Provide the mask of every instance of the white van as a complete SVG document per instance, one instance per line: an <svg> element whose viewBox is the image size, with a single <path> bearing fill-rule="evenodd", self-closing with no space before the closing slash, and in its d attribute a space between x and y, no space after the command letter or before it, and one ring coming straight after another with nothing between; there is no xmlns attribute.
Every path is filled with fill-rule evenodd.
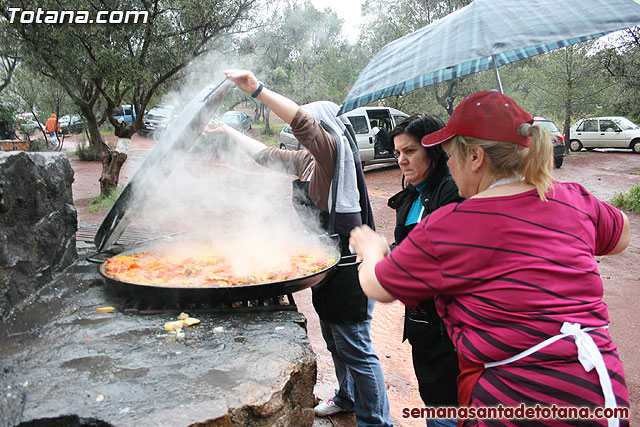
<svg viewBox="0 0 640 427"><path fill-rule="evenodd" d="M391 149L381 153L376 148L374 144L375 140L372 130L371 122L374 122L380 129L384 129L388 135L394 127L404 119L408 117L408 115L396 109L388 107L360 107L346 113L345 114L351 123L354 130L361 160L364 165L369 165L383 163L396 163L393 150Z"/></svg>
<svg viewBox="0 0 640 427"><path fill-rule="evenodd" d="M375 148L375 140L372 130L371 122L373 122L380 128L385 130L388 134L399 123L407 117L408 115L398 110L388 107L361 107L345 113L352 125L354 130L361 160L364 165L368 165L384 163L396 163L393 150L386 150L386 152L381 152ZM299 142L295 139L288 124L280 133L280 149L297 150L301 148Z"/></svg>

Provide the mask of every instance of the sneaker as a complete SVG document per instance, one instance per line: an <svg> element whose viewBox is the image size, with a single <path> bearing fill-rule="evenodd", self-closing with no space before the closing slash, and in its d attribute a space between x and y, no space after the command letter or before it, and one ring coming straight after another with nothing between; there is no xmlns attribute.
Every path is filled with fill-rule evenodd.
<svg viewBox="0 0 640 427"><path fill-rule="evenodd" d="M335 414L344 411L343 409L333 402L333 398L331 398L326 401L320 402L316 407L315 405L314 411L316 416L323 417Z"/></svg>

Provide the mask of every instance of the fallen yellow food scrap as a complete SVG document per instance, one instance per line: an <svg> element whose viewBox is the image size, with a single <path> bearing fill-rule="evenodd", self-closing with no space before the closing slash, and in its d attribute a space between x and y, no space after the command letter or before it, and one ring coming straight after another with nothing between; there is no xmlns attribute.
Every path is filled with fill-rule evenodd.
<svg viewBox="0 0 640 427"><path fill-rule="evenodd" d="M195 318L187 317L183 319L184 323L188 326L192 326L200 323L200 320Z"/></svg>
<svg viewBox="0 0 640 427"><path fill-rule="evenodd" d="M181 329L184 324L184 320L180 320L172 322L168 322L164 324L164 328L168 331L176 331L180 329Z"/></svg>
<svg viewBox="0 0 640 427"><path fill-rule="evenodd" d="M178 319L183 320L190 317L187 313L186 313L183 312L178 315Z"/></svg>
<svg viewBox="0 0 640 427"><path fill-rule="evenodd" d="M99 307L95 309L96 313L107 313L114 312L116 308L109 306L106 307Z"/></svg>

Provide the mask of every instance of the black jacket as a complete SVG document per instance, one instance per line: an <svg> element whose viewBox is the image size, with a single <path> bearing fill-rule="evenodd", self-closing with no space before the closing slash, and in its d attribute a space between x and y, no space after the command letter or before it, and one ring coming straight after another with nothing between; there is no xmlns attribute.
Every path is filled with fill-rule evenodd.
<svg viewBox="0 0 640 427"><path fill-rule="evenodd" d="M409 339L412 346L412 358L422 400L428 406L457 406L457 394L458 358L454 347L436 310L434 298L429 298L414 308L405 310L404 339ZM421 200L425 209L422 217L449 203L459 202L463 200L458 194L458 189L447 169L441 168L439 176L430 177L421 195ZM396 210L397 220L394 235L397 243L401 242L416 225L404 225L411 206L420 194L413 186L409 185L405 189L391 198L387 205Z"/></svg>
<svg viewBox="0 0 640 427"><path fill-rule="evenodd" d="M394 237L397 245L403 240L416 225L404 225L413 202L421 195L421 202L425 208L423 218L443 205L464 200L459 196L457 185L448 172L442 179L430 179L420 195L415 187L409 184L406 188L389 199L388 206L396 211L396 227L394 231ZM405 326L403 339L409 339L411 343L422 341L425 335L425 327L432 333L435 327L440 331L439 335L448 338L441 320L437 313L433 297L429 298L414 308L407 310L405 314ZM418 320L419 322L412 321L411 319Z"/></svg>

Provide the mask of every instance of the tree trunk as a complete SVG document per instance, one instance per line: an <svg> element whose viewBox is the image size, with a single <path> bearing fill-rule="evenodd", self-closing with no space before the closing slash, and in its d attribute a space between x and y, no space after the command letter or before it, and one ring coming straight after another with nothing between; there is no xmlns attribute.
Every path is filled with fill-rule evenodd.
<svg viewBox="0 0 640 427"><path fill-rule="evenodd" d="M274 134L270 127L270 123L269 121L270 115L270 111L271 111L267 106L263 104L263 112L265 123L263 134L268 135Z"/></svg>
<svg viewBox="0 0 640 427"><path fill-rule="evenodd" d="M87 120L87 128L89 136L89 144L95 151L100 153L100 157L102 165L102 173L99 179L101 192L100 195L107 196L117 187L119 180L119 175L121 168L127 157L127 153L121 153L110 149L102 137L93 109L86 105L81 107L83 115Z"/></svg>
<svg viewBox="0 0 640 427"><path fill-rule="evenodd" d="M565 118L563 127L563 131L565 138L564 144L565 148L565 154L568 154L569 150L570 140L570 132L572 113L572 103L571 98L567 98L565 102Z"/></svg>
<svg viewBox="0 0 640 427"><path fill-rule="evenodd" d="M453 92L456 84L461 82L463 78L460 78L447 81L447 91L441 96L438 91L438 87L436 85L434 89L436 99L439 105L440 105L446 110L448 115L451 116L453 112L454 108L454 103L455 97L453 96Z"/></svg>
<svg viewBox="0 0 640 427"><path fill-rule="evenodd" d="M102 171L101 177L99 179L101 191L101 195L107 196L114 190L117 188L119 180L119 174L122 167L127 158L127 154L115 150L110 150L108 146L103 141L103 149L101 153Z"/></svg>

